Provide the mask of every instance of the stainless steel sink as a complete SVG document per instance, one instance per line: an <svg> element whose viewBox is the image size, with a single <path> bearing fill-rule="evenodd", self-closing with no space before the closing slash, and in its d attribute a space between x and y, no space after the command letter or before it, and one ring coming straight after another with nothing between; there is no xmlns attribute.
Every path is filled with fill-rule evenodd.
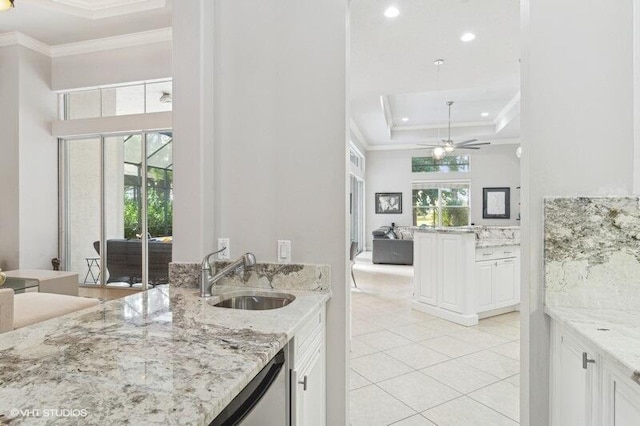
<svg viewBox="0 0 640 426"><path fill-rule="evenodd" d="M266 310L282 308L296 299L294 295L283 293L260 292L254 291L239 291L237 292L229 293L209 299L208 303L216 307L247 310Z"/></svg>

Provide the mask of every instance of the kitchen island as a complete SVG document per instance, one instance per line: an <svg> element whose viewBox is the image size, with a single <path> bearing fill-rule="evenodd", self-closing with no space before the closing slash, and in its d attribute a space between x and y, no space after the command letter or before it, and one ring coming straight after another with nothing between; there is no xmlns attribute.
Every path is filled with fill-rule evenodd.
<svg viewBox="0 0 640 426"><path fill-rule="evenodd" d="M23 424L78 423L87 424L178 424L207 425L289 341L301 326L321 309L330 297L330 290L313 291L285 290L296 299L284 308L262 311L250 311L213 307L198 295L196 288L163 285L147 291L104 303L98 306L0 335L0 423ZM239 290L234 286L217 286L213 287L217 294Z"/></svg>
<svg viewBox="0 0 640 426"><path fill-rule="evenodd" d="M519 309L520 293L520 242L519 227L470 226L466 227L431 228L416 228L414 232L414 294L412 308L466 326L477 325L478 319L513 311Z"/></svg>

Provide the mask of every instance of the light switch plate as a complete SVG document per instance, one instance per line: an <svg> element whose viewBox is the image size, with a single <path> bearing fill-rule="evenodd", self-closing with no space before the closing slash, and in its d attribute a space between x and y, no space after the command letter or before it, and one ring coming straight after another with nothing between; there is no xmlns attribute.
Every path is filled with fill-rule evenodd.
<svg viewBox="0 0 640 426"><path fill-rule="evenodd" d="M278 240L277 245L277 259L278 263L291 263L291 240Z"/></svg>
<svg viewBox="0 0 640 426"><path fill-rule="evenodd" d="M226 247L226 249L218 254L217 257L218 260L229 260L230 258L230 239L228 238L219 238L218 241L218 250L220 250Z"/></svg>

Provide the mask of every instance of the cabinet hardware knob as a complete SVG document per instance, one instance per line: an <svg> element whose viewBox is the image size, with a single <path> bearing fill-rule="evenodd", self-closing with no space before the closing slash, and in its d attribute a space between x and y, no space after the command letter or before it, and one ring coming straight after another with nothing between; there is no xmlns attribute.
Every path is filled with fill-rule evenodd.
<svg viewBox="0 0 640 426"><path fill-rule="evenodd" d="M583 352L582 357L582 365L583 369L587 369L588 362L589 363L595 363L595 360L593 359L589 359L587 353L585 352Z"/></svg>
<svg viewBox="0 0 640 426"><path fill-rule="evenodd" d="M306 391L307 389L308 381L308 377L309 376L305 375L302 381L298 381L298 384L302 384L303 386L303 390Z"/></svg>

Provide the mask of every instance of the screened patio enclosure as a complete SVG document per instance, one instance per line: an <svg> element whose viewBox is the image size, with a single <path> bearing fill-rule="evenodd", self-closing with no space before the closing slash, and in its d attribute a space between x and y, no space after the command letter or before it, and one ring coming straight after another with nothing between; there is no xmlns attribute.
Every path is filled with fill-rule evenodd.
<svg viewBox="0 0 640 426"><path fill-rule="evenodd" d="M90 138L61 140L61 165L63 185L61 244L62 261L66 270L78 272L80 285L92 285L141 288L168 282L168 264L171 260L172 243L173 189L173 140L171 131L162 131L112 135L101 135Z"/></svg>

